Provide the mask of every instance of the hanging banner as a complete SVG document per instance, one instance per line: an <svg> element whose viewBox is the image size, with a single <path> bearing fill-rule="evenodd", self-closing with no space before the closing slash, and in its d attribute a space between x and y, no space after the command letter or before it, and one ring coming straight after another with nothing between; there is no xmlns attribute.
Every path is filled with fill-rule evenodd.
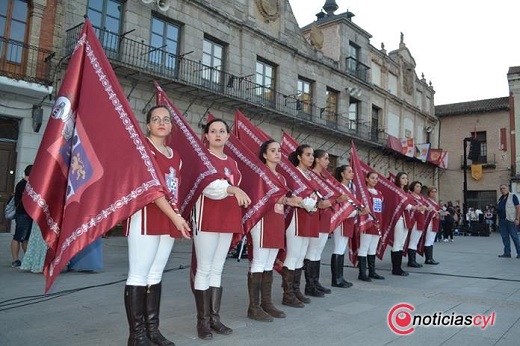
<svg viewBox="0 0 520 346"><path fill-rule="evenodd" d="M472 164L471 167L471 176L473 179L478 181L479 180L482 178L482 164Z"/></svg>

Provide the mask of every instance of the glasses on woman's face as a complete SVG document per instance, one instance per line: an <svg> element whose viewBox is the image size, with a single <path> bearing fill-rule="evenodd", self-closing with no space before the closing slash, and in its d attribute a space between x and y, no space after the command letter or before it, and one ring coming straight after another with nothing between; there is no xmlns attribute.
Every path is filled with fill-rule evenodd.
<svg viewBox="0 0 520 346"><path fill-rule="evenodd" d="M171 124L172 122L171 117L166 117L162 118L158 116L152 116L150 120L152 123L157 124L163 123L166 124Z"/></svg>

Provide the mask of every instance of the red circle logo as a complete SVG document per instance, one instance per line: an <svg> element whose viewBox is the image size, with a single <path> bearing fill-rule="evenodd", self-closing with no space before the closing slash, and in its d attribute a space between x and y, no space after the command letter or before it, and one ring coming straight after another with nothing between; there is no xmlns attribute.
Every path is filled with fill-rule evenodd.
<svg viewBox="0 0 520 346"><path fill-rule="evenodd" d="M402 335L408 335L414 332L414 328L412 325L412 316L411 312L413 312L415 308L411 305L406 303L401 303L392 307L388 313L387 318L387 322L389 327L395 334Z"/></svg>

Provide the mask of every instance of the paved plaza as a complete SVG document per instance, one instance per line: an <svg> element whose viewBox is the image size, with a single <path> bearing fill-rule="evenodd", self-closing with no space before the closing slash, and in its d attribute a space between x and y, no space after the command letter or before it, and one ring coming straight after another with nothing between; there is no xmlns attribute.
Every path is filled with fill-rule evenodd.
<svg viewBox="0 0 520 346"><path fill-rule="evenodd" d="M276 275L273 289L274 303L286 312L287 317L268 323L254 321L246 318L248 299L246 286L247 260L228 259L224 271L223 282L224 292L221 317L234 331L232 336L214 335L213 340L203 341L196 337L195 303L188 282L192 243L188 240L177 240L163 277L163 299L161 309L161 332L178 345L303 345L439 345L516 345L520 339L520 258L505 259L496 256L502 252L501 237L493 232L490 237L455 237L455 242L435 243L434 256L441 264L412 270L409 277L390 276L390 253L381 261L377 261L378 273L387 278L369 283L357 281L357 268L345 267L346 278L355 284L349 289L333 288L332 293L324 298L315 298L302 309L281 306L281 277ZM0 234L0 344L6 346L22 345L57 346L102 345L126 345L128 330L123 303L123 296L127 267L127 246L125 237L112 237L104 240L104 272L95 274L71 272L60 275L48 295L44 295L44 279L42 275L24 272L10 267L10 234ZM483 330L475 326L449 327L416 326L411 334L403 336L392 333L386 319L393 306L407 302L414 310L401 308L391 321L395 325L402 316L447 316L452 319L460 315L494 317L494 324ZM329 240L323 254L321 270L321 282L330 288L330 258L333 242Z"/></svg>

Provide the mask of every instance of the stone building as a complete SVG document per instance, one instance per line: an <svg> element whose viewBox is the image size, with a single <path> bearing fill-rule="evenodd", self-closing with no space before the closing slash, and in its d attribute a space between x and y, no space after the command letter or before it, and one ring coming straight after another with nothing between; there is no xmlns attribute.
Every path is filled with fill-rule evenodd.
<svg viewBox="0 0 520 346"><path fill-rule="evenodd" d="M49 115L52 104L49 97L54 91L53 70L53 61L57 61L53 44L55 36L55 19L59 14L56 0L35 0L29 1L8 0L0 2L0 210L4 211L4 206L14 189L14 184L23 177L24 168L33 161L41 139L41 130L43 118ZM0 214L0 232L8 231L10 225L4 221L4 217Z"/></svg>
<svg viewBox="0 0 520 346"><path fill-rule="evenodd" d="M464 138L477 138L480 146L480 155L476 161L467 160L467 207L483 208L488 204L496 204L499 194L499 185L503 183L509 184L511 173L511 161L512 153L510 131L510 122L511 110L509 97L498 98L435 106L436 115L441 119L440 143L443 150L447 150L451 156L448 168L440 173L439 182L439 194L445 202L450 201L461 206L463 201L463 170L464 166L463 145ZM482 164L482 177L477 180L471 176L471 164ZM466 142L466 154L469 153L470 145Z"/></svg>
<svg viewBox="0 0 520 346"><path fill-rule="evenodd" d="M239 109L261 128L276 139L280 139L282 131L286 131L299 141L329 151L333 165L348 161L351 140L355 140L361 158L383 174L404 170L426 185L437 185L437 166L406 157L386 147L387 134L400 138L415 138L416 143L430 142L433 147L438 147L439 121L434 114L434 91L424 78L417 78L414 58L406 46L402 34L400 46L389 53L370 44L371 35L354 23L351 12L336 14L337 6L334 1L326 1L322 12L317 4L315 11L321 11L314 22L300 29L287 0L188 0L131 0L62 0L57 11L54 42L56 53L52 87L57 88L67 65L67 56L72 52L86 14L97 29L97 33L138 120L144 124L144 114L153 104L154 96L153 81L157 80L196 131L205 124L207 112L232 122L235 109ZM19 156L17 170L34 157L38 144L37 140L26 146L16 145ZM20 133L18 142L25 136L40 138L29 129ZM49 108L43 108L44 124L49 115Z"/></svg>

